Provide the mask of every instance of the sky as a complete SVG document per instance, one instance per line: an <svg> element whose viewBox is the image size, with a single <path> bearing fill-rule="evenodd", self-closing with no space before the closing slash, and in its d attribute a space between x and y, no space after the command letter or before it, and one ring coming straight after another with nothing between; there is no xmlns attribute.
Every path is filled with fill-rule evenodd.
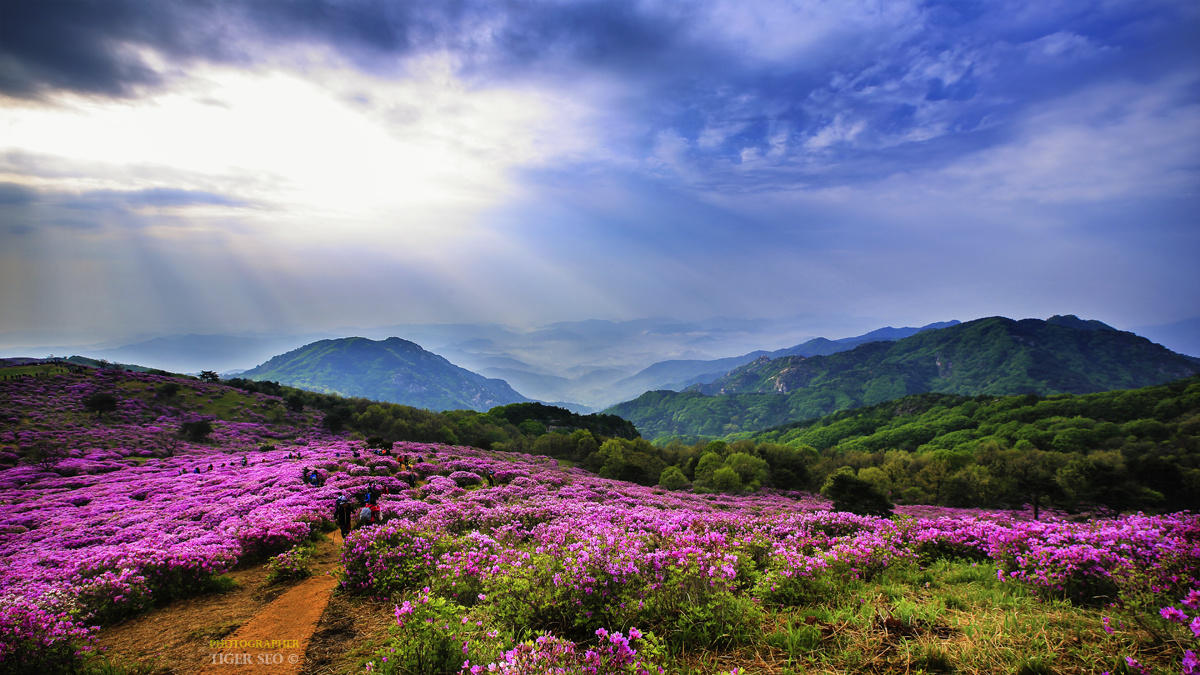
<svg viewBox="0 0 1200 675"><path fill-rule="evenodd" d="M875 328L1000 315L1020 318L1072 313L1123 328L1178 322L1200 314L1200 5L1192 0L866 1L479 1L413 2L298 0L294 2L0 0L0 345L86 344L185 333L313 332L420 323L494 323L518 327L587 319L802 319L805 335L845 336Z"/></svg>

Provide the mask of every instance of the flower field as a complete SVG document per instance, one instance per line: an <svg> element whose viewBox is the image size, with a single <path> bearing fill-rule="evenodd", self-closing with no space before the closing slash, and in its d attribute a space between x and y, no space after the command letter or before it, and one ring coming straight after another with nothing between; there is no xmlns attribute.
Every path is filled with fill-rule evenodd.
<svg viewBox="0 0 1200 675"><path fill-rule="evenodd" d="M0 670L20 671L16 664L70 662L100 626L211 586L215 575L281 552L332 526L334 499L377 485L391 492L380 499L385 522L357 529L345 539L343 593L388 599L396 619L392 639L377 645L362 667L377 672L607 673L612 672L834 672L859 668L867 672L1004 672L1195 672L1200 620L1200 516L1189 513L1033 522L1023 514L901 506L892 520L830 511L827 501L797 493L761 493L739 497L670 492L606 479L535 456L410 443L397 444L392 457L375 456L359 441L319 433L300 416L274 423L252 417L268 397L246 398L238 414L214 421L212 439L202 443L167 441L163 432L183 420L152 400L160 377L125 374L116 385L133 394L102 422L76 410L102 375L87 374L0 384L0 417L9 420L0 441L9 448L51 437L72 445L72 457L51 468L23 464L0 470ZM1053 614L1075 652L1052 664L982 630L989 614L1015 635L1026 629L1017 624ZM219 405L230 394L219 385L196 383L195 400ZM317 488L300 479L305 468L316 469L324 482ZM396 455L422 459L405 472ZM980 640L998 640L996 649L979 650Z"/></svg>

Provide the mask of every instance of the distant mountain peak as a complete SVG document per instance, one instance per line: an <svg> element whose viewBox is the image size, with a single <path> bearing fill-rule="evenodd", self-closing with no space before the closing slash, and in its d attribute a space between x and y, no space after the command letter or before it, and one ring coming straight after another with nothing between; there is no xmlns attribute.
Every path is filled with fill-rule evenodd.
<svg viewBox="0 0 1200 675"><path fill-rule="evenodd" d="M1097 320L1084 320L1072 314L1066 315L1055 315L1046 320L1046 323L1083 330L1103 330L1116 331L1117 329Z"/></svg>
<svg viewBox="0 0 1200 675"><path fill-rule="evenodd" d="M498 405L529 401L501 379L488 378L455 365L440 355L427 351L414 342L396 336L377 341L362 337L348 337L317 341L277 356L243 374L247 379L277 381L284 384L321 392L397 403L434 410L467 409L486 411Z"/></svg>

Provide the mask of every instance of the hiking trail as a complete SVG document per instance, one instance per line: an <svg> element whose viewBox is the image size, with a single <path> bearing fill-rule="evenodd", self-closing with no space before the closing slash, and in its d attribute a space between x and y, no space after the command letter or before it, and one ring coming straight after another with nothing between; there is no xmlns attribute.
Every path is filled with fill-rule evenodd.
<svg viewBox="0 0 1200 675"><path fill-rule="evenodd" d="M127 661L137 661L153 666L155 673L223 675L297 675L305 666L305 653L318 623L338 582L336 575L341 569L342 536L337 529L318 541L313 560L313 576L290 587L269 585L264 564L230 573L239 586L230 592L193 598L163 607L102 632L99 641L109 655Z"/></svg>

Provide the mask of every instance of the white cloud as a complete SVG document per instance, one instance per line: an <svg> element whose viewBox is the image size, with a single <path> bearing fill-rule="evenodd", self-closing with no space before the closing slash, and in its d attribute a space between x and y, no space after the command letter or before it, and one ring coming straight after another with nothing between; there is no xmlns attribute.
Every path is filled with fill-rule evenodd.
<svg viewBox="0 0 1200 675"><path fill-rule="evenodd" d="M809 150L822 150L839 143L853 142L866 128L866 123L862 120L848 120L847 116L839 113L833 120L819 129L808 138L803 145Z"/></svg>
<svg viewBox="0 0 1200 675"><path fill-rule="evenodd" d="M1025 45L1030 61L1053 62L1075 61L1091 57L1112 49L1107 46L1098 44L1084 36L1068 31L1059 31L1044 36Z"/></svg>
<svg viewBox="0 0 1200 675"><path fill-rule="evenodd" d="M1053 102L1022 120L1012 142L968 155L923 179L966 198L1062 203L1073 202L1100 202L1117 198L1195 195L1200 184L1195 161L1200 148L1200 104L1179 99L1194 83L1192 77L1149 86L1128 82L1098 86Z"/></svg>

